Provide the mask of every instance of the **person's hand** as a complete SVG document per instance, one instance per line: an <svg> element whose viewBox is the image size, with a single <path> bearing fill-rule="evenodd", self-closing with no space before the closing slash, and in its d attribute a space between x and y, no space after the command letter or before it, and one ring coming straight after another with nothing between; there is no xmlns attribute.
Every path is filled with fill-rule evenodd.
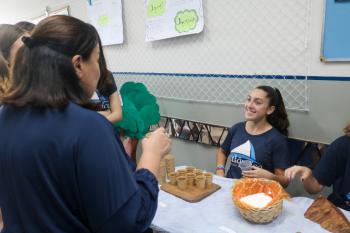
<svg viewBox="0 0 350 233"><path fill-rule="evenodd" d="M293 166L285 170L285 176L290 180L294 179L297 176L299 176L301 181L303 181L308 178L311 177L312 173L311 169L307 168L309 167L299 166Z"/></svg>
<svg viewBox="0 0 350 233"><path fill-rule="evenodd" d="M225 176L225 174L224 170L218 169L220 170L216 170L216 175L223 177Z"/></svg>
<svg viewBox="0 0 350 233"><path fill-rule="evenodd" d="M252 169L247 171L242 172L243 177L250 178L260 178L273 179L274 175L274 174L264 169L254 166L252 166Z"/></svg>
<svg viewBox="0 0 350 233"><path fill-rule="evenodd" d="M151 133L142 140L142 149L144 154L150 154L162 157L170 152L171 146L171 141L167 134L166 133L164 128L158 128L158 129Z"/></svg>
<svg viewBox="0 0 350 233"><path fill-rule="evenodd" d="M123 145L126 152L131 159L136 162L136 152L139 139L135 138L127 138L123 141Z"/></svg>
<svg viewBox="0 0 350 233"><path fill-rule="evenodd" d="M344 133L348 136L350 136L350 121L343 130Z"/></svg>

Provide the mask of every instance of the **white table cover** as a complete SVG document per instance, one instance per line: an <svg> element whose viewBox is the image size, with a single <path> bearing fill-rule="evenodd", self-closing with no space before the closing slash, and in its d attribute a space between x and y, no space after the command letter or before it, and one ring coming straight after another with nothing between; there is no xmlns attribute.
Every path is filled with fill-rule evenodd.
<svg viewBox="0 0 350 233"><path fill-rule="evenodd" d="M304 213L313 201L313 199L302 197L295 197L290 201L284 201L282 213L273 222L266 224L255 224L247 222L240 214L234 205L231 196L231 188L235 180L216 176L215 175L213 181L221 186L221 189L199 202L195 203L190 203L183 200L163 191L159 192L158 207L156 215L152 223L152 228L161 232L182 233L214 233L218 232L235 233L282 233L286 232L291 233L317 233L328 232L315 223L305 218ZM350 212L343 211L347 218L350 219Z"/></svg>

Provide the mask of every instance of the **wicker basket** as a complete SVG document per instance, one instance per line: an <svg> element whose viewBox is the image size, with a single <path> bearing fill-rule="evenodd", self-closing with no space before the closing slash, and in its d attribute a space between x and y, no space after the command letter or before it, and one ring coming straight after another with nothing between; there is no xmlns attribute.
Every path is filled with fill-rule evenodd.
<svg viewBox="0 0 350 233"><path fill-rule="evenodd" d="M259 179L255 178L253 179L242 179L238 180L232 190L233 201L239 211L244 218L249 221L255 223L266 223L270 222L276 218L281 213L283 204L283 198L289 198L288 194L286 193L278 182L270 180L264 179ZM272 197L271 201L266 207L262 208L255 208L241 202L239 198L261 192L266 193Z"/></svg>

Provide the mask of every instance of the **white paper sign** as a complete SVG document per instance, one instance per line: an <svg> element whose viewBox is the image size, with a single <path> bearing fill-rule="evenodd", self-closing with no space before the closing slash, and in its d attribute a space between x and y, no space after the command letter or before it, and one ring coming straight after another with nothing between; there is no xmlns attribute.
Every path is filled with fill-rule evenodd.
<svg viewBox="0 0 350 233"><path fill-rule="evenodd" d="M145 4L146 12L146 41L151 41L158 40L180 36L199 33L203 30L204 24L203 9L202 4L202 0L144 0Z"/></svg>
<svg viewBox="0 0 350 233"><path fill-rule="evenodd" d="M101 38L102 45L106 45L119 44L123 43L123 33L122 10L122 5L121 0L87 0L87 9L88 13L89 21L97 30Z"/></svg>

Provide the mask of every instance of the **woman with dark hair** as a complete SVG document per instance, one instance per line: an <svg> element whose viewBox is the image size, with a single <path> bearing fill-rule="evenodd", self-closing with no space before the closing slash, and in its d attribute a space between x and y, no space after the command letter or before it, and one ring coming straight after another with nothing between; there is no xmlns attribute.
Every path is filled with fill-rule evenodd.
<svg viewBox="0 0 350 233"><path fill-rule="evenodd" d="M15 55L17 51L23 44L21 40L21 38L25 33L26 32L16 26L8 24L0 24L0 53L7 62L8 65L10 65L12 60L14 60Z"/></svg>
<svg viewBox="0 0 350 233"><path fill-rule="evenodd" d="M24 44L19 50L13 67L10 88L2 98L3 107L0 111L0 185L0 202L4 223L4 232L143 232L150 224L155 214L157 206L158 186L156 179L161 158L169 152L171 143L163 128L158 129L142 142L143 152L136 171L132 171L122 145L111 124L102 115L81 106L88 104L100 78L98 35L94 27L75 18L61 15L46 18L37 25L31 36L23 38Z"/></svg>
<svg viewBox="0 0 350 233"><path fill-rule="evenodd" d="M216 175L225 176L225 165L228 158L231 160L231 165L229 170L226 175L229 178L239 178L243 177L256 178L265 178L275 180L284 186L288 186L288 180L284 175L284 170L290 166L286 137L288 133L289 122L281 93L277 88L273 88L269 86L258 86L248 96L245 102L244 109L246 121L236 124L230 128L227 136L217 153L217 162ZM241 162L246 160L251 162L252 166L250 170L244 171L239 167Z"/></svg>

